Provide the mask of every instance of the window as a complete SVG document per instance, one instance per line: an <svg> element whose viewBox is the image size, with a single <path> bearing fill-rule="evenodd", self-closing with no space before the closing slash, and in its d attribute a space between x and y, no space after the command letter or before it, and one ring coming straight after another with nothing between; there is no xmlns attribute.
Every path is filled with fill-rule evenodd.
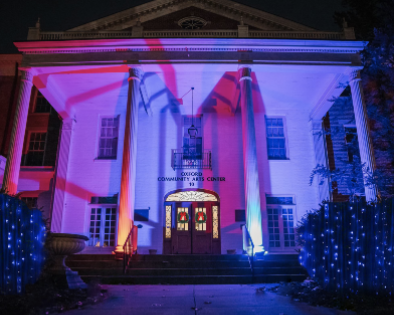
<svg viewBox="0 0 394 315"><path fill-rule="evenodd" d="M194 30L203 28L208 22L201 18L191 15L193 16L186 17L178 21L178 25L184 29L192 29Z"/></svg>
<svg viewBox="0 0 394 315"><path fill-rule="evenodd" d="M359 150L357 133L357 129L352 127L345 127L346 138L345 138L348 154L348 158L349 162L353 162L354 158L354 156L359 156Z"/></svg>
<svg viewBox="0 0 394 315"><path fill-rule="evenodd" d="M295 242L294 213L294 207L274 205L267 207L268 221L269 241L269 245L271 249L282 249L291 248L296 246Z"/></svg>
<svg viewBox="0 0 394 315"><path fill-rule="evenodd" d="M46 133L40 133L34 132L30 134L28 150L28 151L24 158L24 162L23 165L26 166L43 166L46 137Z"/></svg>
<svg viewBox="0 0 394 315"><path fill-rule="evenodd" d="M118 139L118 135L119 117L115 117L113 118L102 118L101 121L100 135L99 146L99 150L98 159L116 159L117 153Z"/></svg>
<svg viewBox="0 0 394 315"><path fill-rule="evenodd" d="M268 159L275 160L282 160L286 159L286 144L284 130L284 124L282 118L266 118L267 139Z"/></svg>
<svg viewBox="0 0 394 315"><path fill-rule="evenodd" d="M100 247L115 246L115 239L116 217L116 207L94 207L96 208L91 208L90 225L89 231L90 235L89 245L92 246Z"/></svg>
<svg viewBox="0 0 394 315"><path fill-rule="evenodd" d="M37 208L37 202L38 198L36 197L22 197L21 200L27 205L29 209L33 209Z"/></svg>
<svg viewBox="0 0 394 315"><path fill-rule="evenodd" d="M235 210L235 221L238 222L244 222L246 221L245 210Z"/></svg>
<svg viewBox="0 0 394 315"><path fill-rule="evenodd" d="M34 112L37 113L49 113L51 105L49 103L45 98L40 92L38 92L36 100Z"/></svg>

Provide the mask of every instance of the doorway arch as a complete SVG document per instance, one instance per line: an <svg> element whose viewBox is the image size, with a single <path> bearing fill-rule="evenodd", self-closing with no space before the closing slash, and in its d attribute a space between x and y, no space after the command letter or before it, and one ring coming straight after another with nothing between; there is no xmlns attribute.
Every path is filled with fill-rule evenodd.
<svg viewBox="0 0 394 315"><path fill-rule="evenodd" d="M221 254L220 214L220 200L219 196L216 192L204 189L180 189L171 191L164 196L164 217L163 240L163 254Z"/></svg>

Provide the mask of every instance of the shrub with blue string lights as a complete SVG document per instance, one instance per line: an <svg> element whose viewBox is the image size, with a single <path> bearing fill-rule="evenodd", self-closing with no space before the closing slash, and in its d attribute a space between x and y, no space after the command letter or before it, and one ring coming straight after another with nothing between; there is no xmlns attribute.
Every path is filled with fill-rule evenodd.
<svg viewBox="0 0 394 315"><path fill-rule="evenodd" d="M301 221L298 230L300 243L302 247L299 258L301 263L307 270L309 274L326 288L345 295L362 294L392 295L394 291L394 201L393 199L383 201L377 204L367 204L361 201L353 203L326 203L317 211L308 213Z"/></svg>
<svg viewBox="0 0 394 315"><path fill-rule="evenodd" d="M45 224L42 218L41 210L30 210L27 205L17 198L9 196L4 194L0 194L0 244L1 248L0 253L0 294L18 294L23 293L26 285L36 283L43 267L44 260L43 251L44 240L46 235Z"/></svg>

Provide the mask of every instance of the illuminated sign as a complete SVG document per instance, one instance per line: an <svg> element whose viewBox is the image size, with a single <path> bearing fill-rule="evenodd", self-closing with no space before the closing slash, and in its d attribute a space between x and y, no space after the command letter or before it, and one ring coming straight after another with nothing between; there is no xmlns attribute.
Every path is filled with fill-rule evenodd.
<svg viewBox="0 0 394 315"><path fill-rule="evenodd" d="M178 181L189 182L190 186L194 186L194 182L202 182L206 181L211 182L222 182L226 181L226 177L203 177L201 172L182 172L180 177L158 177L158 181L163 181L161 182L170 181Z"/></svg>

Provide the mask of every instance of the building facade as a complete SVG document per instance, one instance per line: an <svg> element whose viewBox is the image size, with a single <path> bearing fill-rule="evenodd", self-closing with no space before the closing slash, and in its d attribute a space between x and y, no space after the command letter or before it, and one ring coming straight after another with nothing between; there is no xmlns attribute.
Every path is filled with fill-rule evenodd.
<svg viewBox="0 0 394 315"><path fill-rule="evenodd" d="M246 224L257 251L294 253L296 246L294 226L305 213L331 197L328 185L309 185L310 172L318 164L329 165L327 141L321 132L334 99L339 97L349 84L353 102L347 108L352 122L339 124L358 136L359 153L362 162L373 168L374 158L359 75L362 68L359 54L364 44L354 40L354 31L345 25L342 32L323 32L226 0L187 1L183 0L157 0L63 32L42 32L39 23L29 30L28 40L14 43L22 54L19 69L21 78L16 91L15 112L8 142L4 161L3 189L11 193L23 192L25 198L39 196L47 208L52 232L86 234L90 239L86 251L96 252L121 251L131 227L138 224L138 252L143 253L155 248L160 253L224 253L228 250L243 251L241 224ZM365 189L368 201L376 197L375 189Z"/></svg>

